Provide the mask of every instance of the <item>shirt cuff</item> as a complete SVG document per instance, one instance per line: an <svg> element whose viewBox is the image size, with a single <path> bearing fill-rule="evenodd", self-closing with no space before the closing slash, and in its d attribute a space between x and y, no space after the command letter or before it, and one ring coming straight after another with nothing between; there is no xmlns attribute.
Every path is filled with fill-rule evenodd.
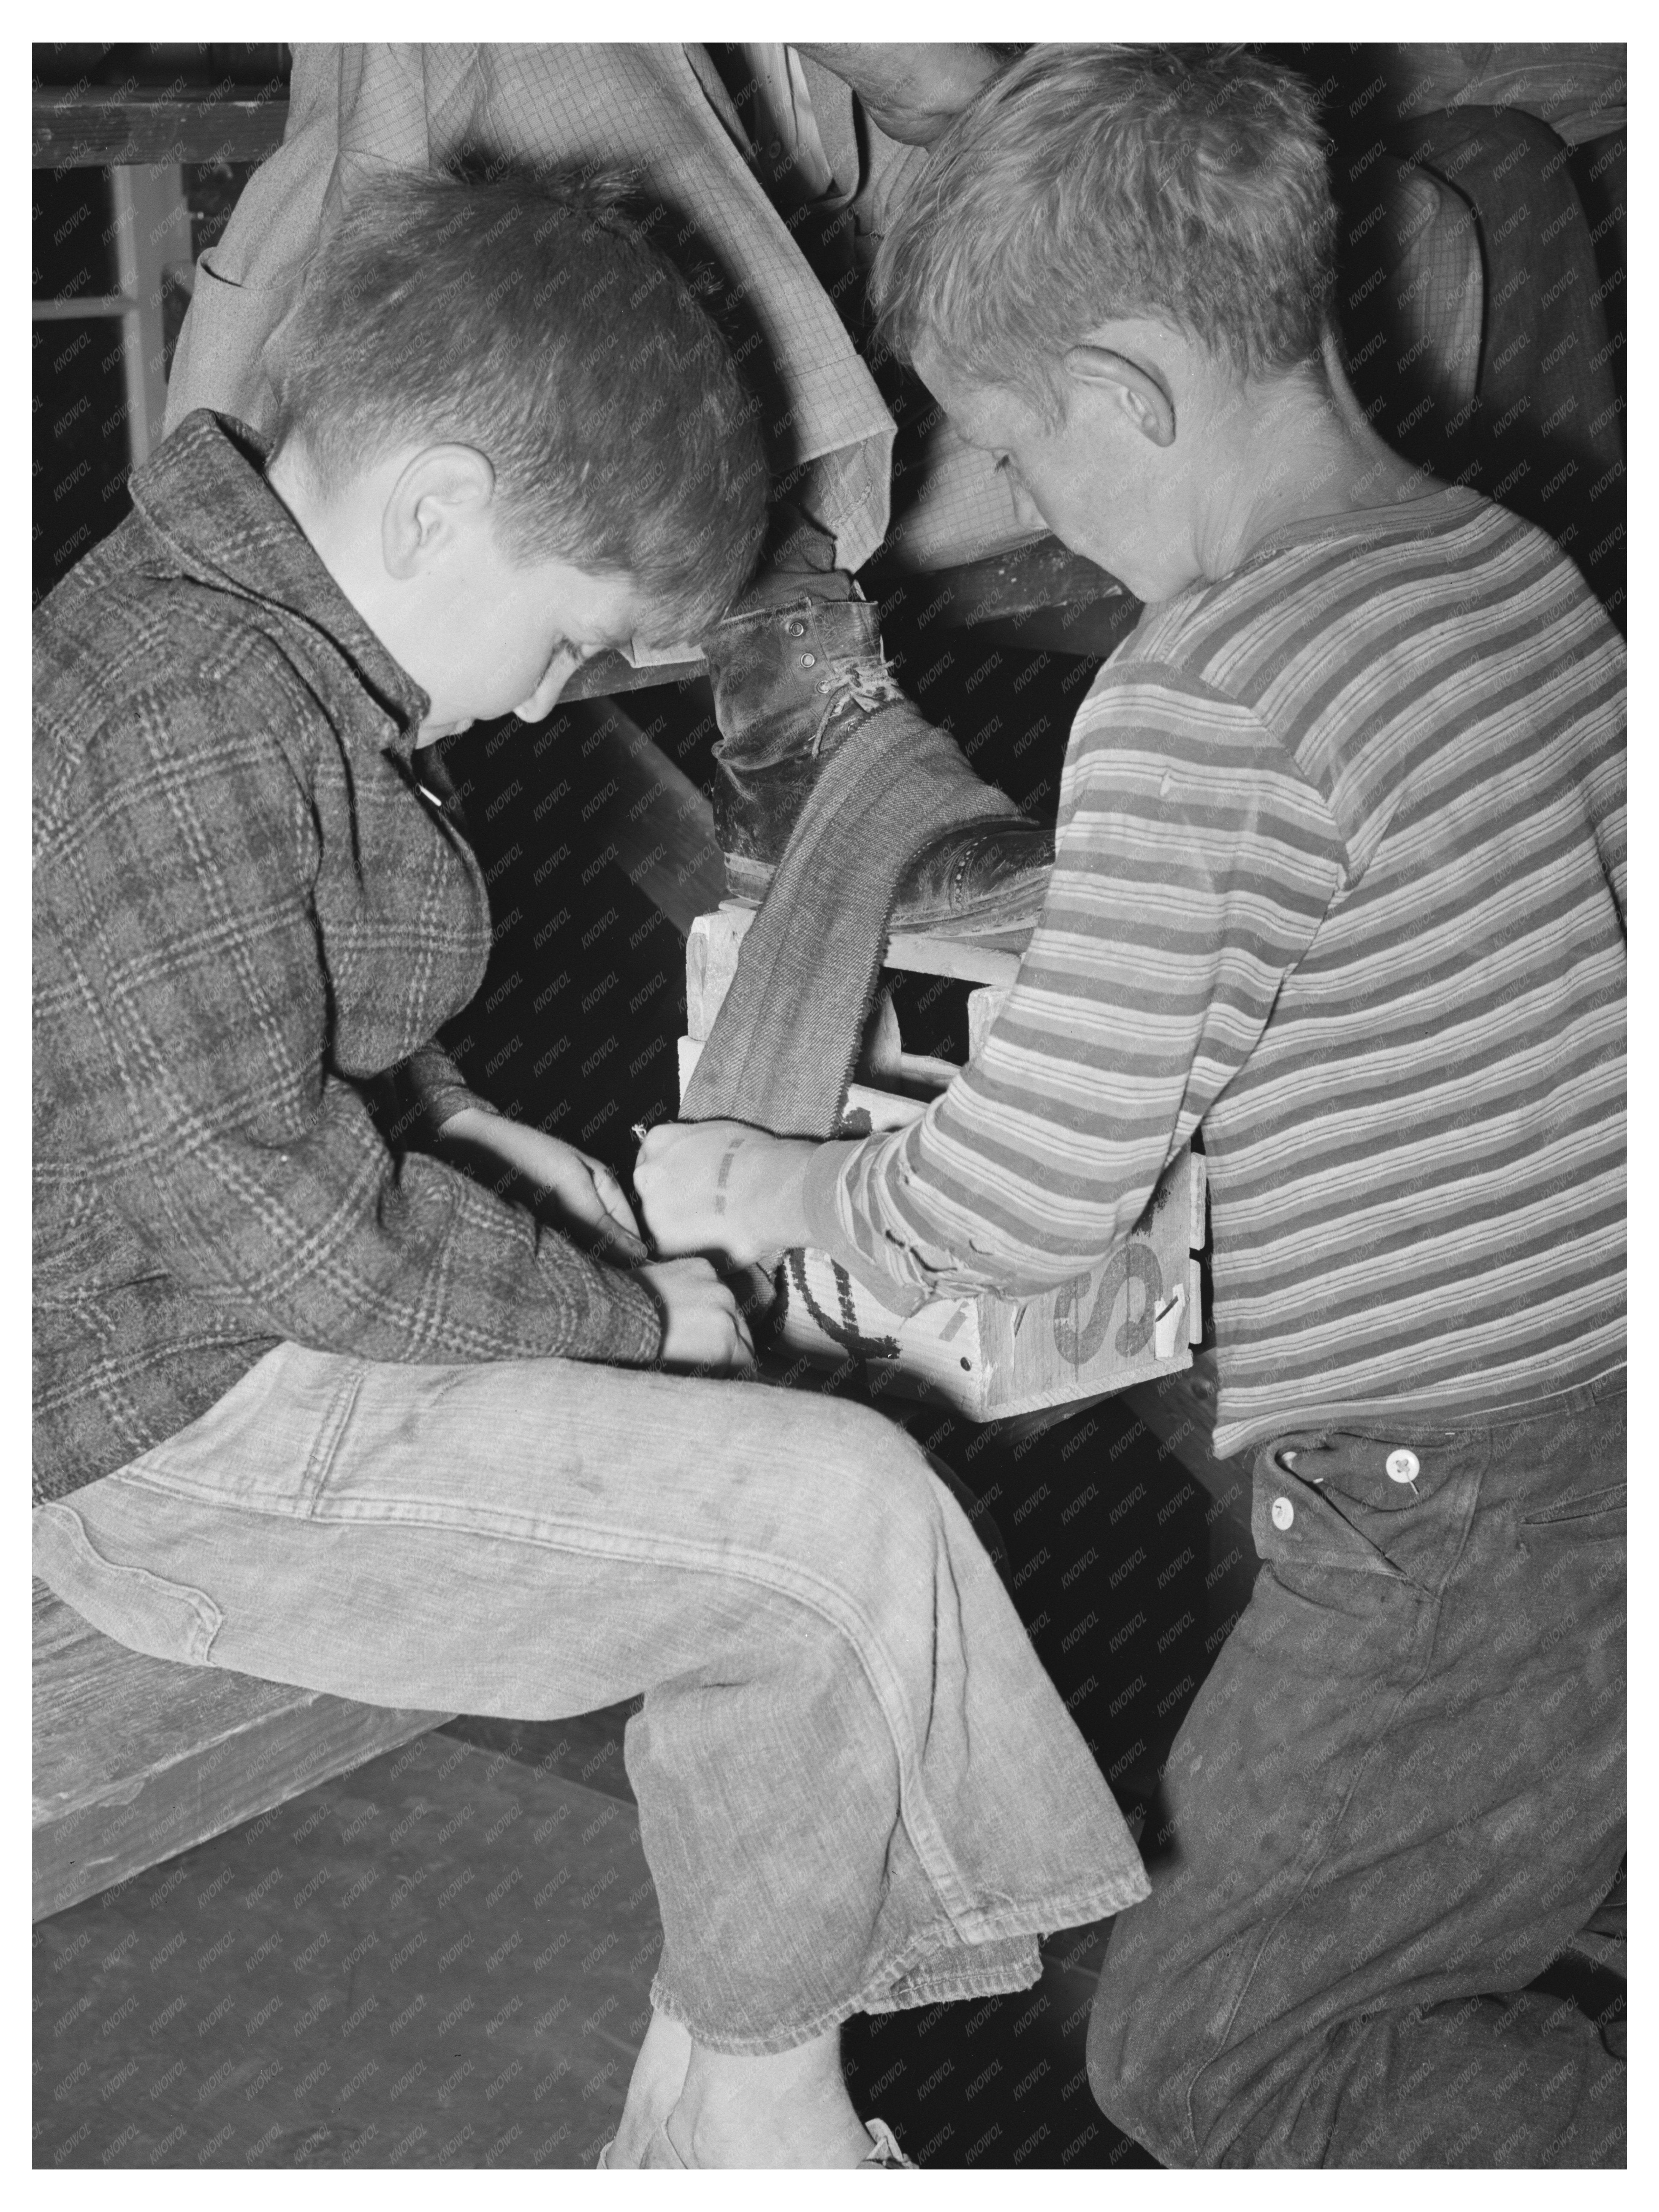
<svg viewBox="0 0 1659 2212"><path fill-rule="evenodd" d="M551 1356L572 1357L611 1364L636 1367L654 1365L660 1357L665 1323L662 1305L646 1284L630 1271L589 1261L595 1295L587 1304L573 1345L569 1340L550 1347Z"/></svg>
<svg viewBox="0 0 1659 2212"><path fill-rule="evenodd" d="M398 1121L424 1145L429 1145L447 1121L469 1106L492 1112L495 1110L470 1091L455 1063L439 1044L430 1043L416 1049L395 1072L398 1085Z"/></svg>
<svg viewBox="0 0 1659 2212"><path fill-rule="evenodd" d="M912 1280L890 1273L858 1248L843 1225L840 1200L849 1162L863 1146L830 1142L820 1146L807 1169L802 1188L803 1208L813 1246L836 1262L887 1309L904 1318L920 1309L933 1294Z"/></svg>

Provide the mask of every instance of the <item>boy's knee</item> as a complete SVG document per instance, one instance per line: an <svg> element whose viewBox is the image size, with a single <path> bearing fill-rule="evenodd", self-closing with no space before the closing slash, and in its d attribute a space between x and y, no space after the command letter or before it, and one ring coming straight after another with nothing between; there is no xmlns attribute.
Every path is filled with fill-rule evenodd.
<svg viewBox="0 0 1659 2212"><path fill-rule="evenodd" d="M1191 2164L1185 2112L1185 2057L1200 2042L1191 2023L1182 2018L1180 1978L1158 1972L1156 1958L1146 1947L1136 1947L1137 1956L1122 1956L1123 1946L1115 1941L1104 1963L1091 2014L1086 2046L1086 2071L1096 2103L1115 2125L1170 2166Z"/></svg>
<svg viewBox="0 0 1659 2212"><path fill-rule="evenodd" d="M1128 2092L1124 2059L1130 2045L1134 1999L1121 1974L1109 1977L1103 1970L1090 2014L1086 2048L1086 2063L1091 2088L1100 2108L1126 2132L1133 2133L1127 2112Z"/></svg>
<svg viewBox="0 0 1659 2212"><path fill-rule="evenodd" d="M833 1523L843 1541L846 1557L868 1556L878 1560L935 1548L940 1541L946 1494L923 1451L902 1430L871 1408L841 1406L817 1437L802 1442L799 1472L813 1516Z"/></svg>
<svg viewBox="0 0 1659 2212"><path fill-rule="evenodd" d="M825 1472L847 1486L865 1491L872 1497L921 1499L928 1495L933 1480L927 1455L903 1430L872 1407L842 1406L833 1408L833 1419L825 1424L817 1457Z"/></svg>

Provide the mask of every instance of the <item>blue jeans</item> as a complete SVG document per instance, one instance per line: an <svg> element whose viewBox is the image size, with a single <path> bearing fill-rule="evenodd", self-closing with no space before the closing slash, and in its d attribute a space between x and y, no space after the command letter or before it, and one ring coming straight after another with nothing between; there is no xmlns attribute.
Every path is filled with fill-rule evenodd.
<svg viewBox="0 0 1659 2212"><path fill-rule="evenodd" d="M1114 2120L1170 2166L1581 2166L1623 2162L1625 2072L1588 2016L1526 1990L1583 1923L1614 1881L1625 1846L1625 1404L1622 1371L1528 1414L1482 1426L1284 1437L1257 1456L1252 1528L1264 1565L1254 1595L1179 1733L1164 1773L1170 1864L1155 1869L1152 1900L1116 1923L1091 2025L1088 2064L1097 2100Z"/></svg>
<svg viewBox="0 0 1659 2212"><path fill-rule="evenodd" d="M543 1360L463 1366L385 1365L284 1346L270 1354L197 1424L121 1470L35 1512L34 1571L96 1627L134 1649L376 1703L537 1719L580 1713L646 1693L624 1744L665 1936L653 2000L711 2048L757 2054L793 2048L854 2014L1015 1990L1038 1978L1037 1934L1103 1917L1147 1893L1146 1876L1117 1809L960 1506L907 1437L871 1411L768 1388Z"/></svg>

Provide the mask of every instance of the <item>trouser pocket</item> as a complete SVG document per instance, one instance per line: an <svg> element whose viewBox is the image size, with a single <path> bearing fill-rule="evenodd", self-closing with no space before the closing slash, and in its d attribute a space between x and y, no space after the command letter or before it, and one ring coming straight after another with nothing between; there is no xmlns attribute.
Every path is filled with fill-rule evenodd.
<svg viewBox="0 0 1659 2212"><path fill-rule="evenodd" d="M1520 1539L1529 1549L1550 1543L1623 1541L1626 1537L1627 1486L1623 1482L1591 1488L1523 1514L1518 1522Z"/></svg>
<svg viewBox="0 0 1659 2212"><path fill-rule="evenodd" d="M109 1536L100 1536L105 1550L94 1541L82 1512L66 1503L54 1501L34 1509L31 1518L33 1574L93 1626L130 1649L164 1660L197 1665L210 1663L211 1649L223 1618L211 1596L194 1586L168 1580L142 1565L125 1564L108 1555Z"/></svg>

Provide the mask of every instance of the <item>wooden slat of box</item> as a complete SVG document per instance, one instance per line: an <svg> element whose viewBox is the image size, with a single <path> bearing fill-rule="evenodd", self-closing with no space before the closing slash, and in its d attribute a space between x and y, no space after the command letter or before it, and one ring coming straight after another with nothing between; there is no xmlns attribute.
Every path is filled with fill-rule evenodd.
<svg viewBox="0 0 1659 2212"><path fill-rule="evenodd" d="M939 1401L979 1422L1110 1394L1188 1367L1198 1337L1197 1265L1188 1241L1192 1220L1203 1218L1202 1157L1183 1152L1165 1172L1142 1229L1106 1266L1064 1287L1018 1300L987 1292L930 1301L908 1317L896 1314L827 1255L817 1250L789 1255L780 1278L781 1308L775 1320L780 1350L830 1367L856 1357L896 1393ZM1160 1309L1171 1310L1164 1332L1155 1326Z"/></svg>
<svg viewBox="0 0 1659 2212"><path fill-rule="evenodd" d="M916 933L894 933L889 938L882 962L885 968L964 980L981 987L969 994L970 1023L980 1001L984 1028L1018 975L1021 952L1030 932L1024 929L1003 937L954 939ZM742 902L727 900L714 912L696 916L687 937L687 1035L695 1041L704 1042L736 972L741 944L758 909Z"/></svg>
<svg viewBox="0 0 1659 2212"><path fill-rule="evenodd" d="M1199 1253L1204 1243L1206 1188L1202 1156L1181 1153L1161 1180L1137 1231L1104 1267L1064 1287L1023 1300L984 1294L931 1301L908 1317L899 1316L821 1251L791 1253L781 1271L777 1333L781 1350L831 1367L859 1358L897 1393L935 1399L979 1421L1112 1393L1186 1368L1202 1334ZM693 922L687 945L688 1035L678 1042L682 1095L733 977L753 909L731 902ZM884 964L977 981L969 998L970 1047L976 1051L1018 970L1018 951L1011 945L895 934L889 941ZM868 1113L872 1128L899 1127L922 1115L927 1101L853 1084L846 1108Z"/></svg>

